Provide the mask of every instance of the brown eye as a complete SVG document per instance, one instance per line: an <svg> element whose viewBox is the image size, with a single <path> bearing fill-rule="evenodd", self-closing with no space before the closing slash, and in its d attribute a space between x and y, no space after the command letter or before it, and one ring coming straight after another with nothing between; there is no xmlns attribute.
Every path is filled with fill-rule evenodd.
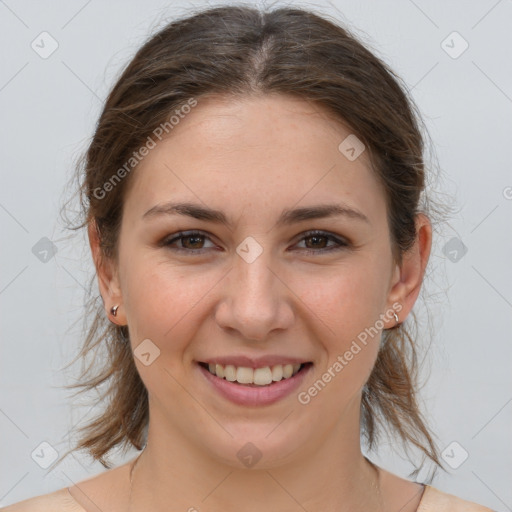
<svg viewBox="0 0 512 512"><path fill-rule="evenodd" d="M163 241L162 245L178 251L193 252L199 253L208 248L204 246L206 240L210 240L208 236L200 232L182 232ZM181 245L177 247L171 247L177 243Z"/></svg>
<svg viewBox="0 0 512 512"><path fill-rule="evenodd" d="M186 236L181 237L182 244L183 246L184 244L185 248L193 249L199 249L203 247L198 247L203 244L204 244L204 238L206 238L202 235L188 235Z"/></svg>
<svg viewBox="0 0 512 512"><path fill-rule="evenodd" d="M318 231L314 231L305 234L300 242L304 241L306 248L305 253L315 253L320 254L349 247L349 243L329 233ZM328 242L333 242L334 245L328 246Z"/></svg>
<svg viewBox="0 0 512 512"><path fill-rule="evenodd" d="M317 249L321 249L325 248L328 242L329 241L327 237L322 235L312 235L305 238L306 241L307 241L311 241L311 247L307 248ZM306 247L308 243L306 242Z"/></svg>

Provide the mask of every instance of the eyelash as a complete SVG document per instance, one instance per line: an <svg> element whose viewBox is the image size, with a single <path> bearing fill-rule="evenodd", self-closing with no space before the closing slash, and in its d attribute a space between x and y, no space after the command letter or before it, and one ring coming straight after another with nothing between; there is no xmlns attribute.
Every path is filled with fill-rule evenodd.
<svg viewBox="0 0 512 512"><path fill-rule="evenodd" d="M299 241L300 242L308 238L316 236L326 238L330 241L335 242L339 246L319 249L304 249L305 254L318 255L318 253L323 253L341 250L349 247L350 243L335 236L327 232L315 230L304 233L304 234ZM169 247L174 243L185 238L202 237L209 240L209 236L200 231L188 231L186 232L181 232L177 233L170 238L164 239L161 244L161 245L169 248L175 251L181 252L201 254L210 248L193 249L189 249L174 247Z"/></svg>

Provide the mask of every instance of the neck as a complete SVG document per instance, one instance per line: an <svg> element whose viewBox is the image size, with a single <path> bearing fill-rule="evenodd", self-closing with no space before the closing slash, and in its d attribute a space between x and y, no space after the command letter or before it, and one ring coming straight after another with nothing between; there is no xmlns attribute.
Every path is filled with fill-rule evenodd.
<svg viewBox="0 0 512 512"><path fill-rule="evenodd" d="M383 510L381 495L379 472L361 453L358 416L357 421L348 426L342 419L328 435L306 449L298 456L274 467L244 469L205 455L205 451L170 432L169 428L161 422L150 423L146 448L136 461L132 475L130 512L137 512L150 509L156 512L172 509L192 512L207 508L211 510L259 512L263 505L267 512L295 512L301 507L306 510L329 510L359 512L371 510L378 511ZM159 429L154 425L162 425L167 428Z"/></svg>

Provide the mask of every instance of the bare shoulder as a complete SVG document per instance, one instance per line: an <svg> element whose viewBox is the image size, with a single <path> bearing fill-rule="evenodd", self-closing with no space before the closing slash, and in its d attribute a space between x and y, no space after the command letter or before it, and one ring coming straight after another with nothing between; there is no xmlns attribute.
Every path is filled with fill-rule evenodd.
<svg viewBox="0 0 512 512"><path fill-rule="evenodd" d="M444 492L434 487L427 485L425 491L424 495L416 512L428 512L432 511L441 512L493 512L491 509L479 504L465 500L456 496Z"/></svg>
<svg viewBox="0 0 512 512"><path fill-rule="evenodd" d="M67 488L64 488L44 495L42 495L30 498L2 508L0 508L0 512L84 512L84 510L73 498L70 494Z"/></svg>
<svg viewBox="0 0 512 512"><path fill-rule="evenodd" d="M401 512L417 512L425 487L421 484L410 481L379 467L378 469L379 477L379 483L384 499L386 510L398 510Z"/></svg>
<svg viewBox="0 0 512 512"><path fill-rule="evenodd" d="M0 512L86 512L99 510L113 512L126 510L126 493L129 482L129 474L130 462L114 469L110 469L73 485L69 487L65 487L56 491L24 500L0 509Z"/></svg>

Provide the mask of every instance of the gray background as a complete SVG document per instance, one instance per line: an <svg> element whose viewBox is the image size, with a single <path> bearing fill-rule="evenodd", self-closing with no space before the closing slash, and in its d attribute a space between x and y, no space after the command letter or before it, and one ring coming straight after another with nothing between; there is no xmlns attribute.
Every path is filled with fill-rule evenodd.
<svg viewBox="0 0 512 512"><path fill-rule="evenodd" d="M469 453L464 463L433 481L438 488L501 511L512 510L511 430L512 420L511 337L512 175L511 171L512 95L512 0L461 1L398 0L394 2L334 0L330 2L291 2L331 15L349 26L402 76L420 108L435 145L440 166L445 176L441 190L456 200L459 210L438 235L432 258L433 277L426 284L434 299L431 309L436 330L430 349L430 379L421 392L429 418L448 462L455 466ZM45 441L61 454L67 449L75 427L93 417L94 409L75 400L60 386L73 382L77 371L62 371L80 343L82 306L92 269L84 234L70 238L58 218L58 211L69 194L63 191L76 159L87 146L104 99L119 72L147 36L171 18L185 14L192 7L206 6L207 2L121 1L0 1L0 30L2 61L0 72L1 158L0 216L2 241L0 287L2 345L0 415L1 439L0 506L64 487L103 471L103 467L78 452L48 473L30 457L33 450L48 451ZM384 446L374 461L405 477L411 466ZM44 59L39 54L52 48L50 38L39 35L46 30L59 45L52 55ZM136 451L113 459L118 464L136 455ZM52 246L44 237L52 241L57 253L43 252ZM465 254L459 249L461 242L468 248ZM470 47L459 55L466 41ZM38 54L30 44L39 45Z"/></svg>

